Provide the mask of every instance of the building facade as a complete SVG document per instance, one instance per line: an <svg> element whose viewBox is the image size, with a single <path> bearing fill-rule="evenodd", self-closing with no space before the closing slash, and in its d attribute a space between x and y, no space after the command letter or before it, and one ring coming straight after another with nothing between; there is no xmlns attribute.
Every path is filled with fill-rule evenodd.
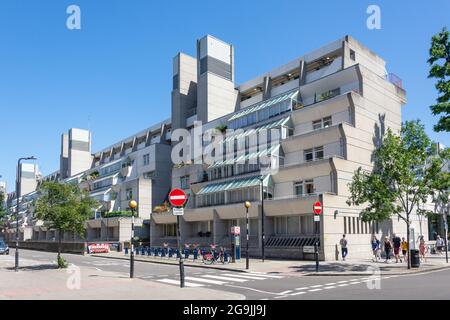
<svg viewBox="0 0 450 320"><path fill-rule="evenodd" d="M131 198L139 202L138 235L154 246L176 243L176 219L163 205L171 188L182 188L189 196L184 215L180 220L182 243L195 244L206 247L212 244L230 247L232 226L239 226L245 231L245 200L250 201L250 254L258 257L264 240L267 257L313 259L313 254L304 252L303 247L312 245L316 237L320 238L321 259L335 260L339 251L339 239L346 233L353 257L367 257L370 253L370 238L373 233L381 237L394 234L406 235L406 224L396 219L370 223L363 222L359 215L361 208L346 205L349 194L348 185L359 166L369 171L373 164L373 152L388 128L396 132L400 131L402 107L406 102L406 93L399 78L387 72L384 60L350 36L346 36L242 84L235 84L233 46L208 35L198 40L196 57L179 52L173 59L172 118L99 152L91 153L91 133L85 130L73 129L62 136L60 170L49 178L78 184L101 203L94 218L86 223L88 241L111 241L124 242L131 237L130 217L107 215L125 210ZM33 231L30 239L46 241L58 236L45 228L45 223L32 220L29 225ZM427 222L413 214L411 228L413 239L421 233L428 237ZM319 228L314 225L313 204L319 200L323 207ZM79 240L76 235L66 234L64 240ZM214 151L208 149L212 144Z"/></svg>

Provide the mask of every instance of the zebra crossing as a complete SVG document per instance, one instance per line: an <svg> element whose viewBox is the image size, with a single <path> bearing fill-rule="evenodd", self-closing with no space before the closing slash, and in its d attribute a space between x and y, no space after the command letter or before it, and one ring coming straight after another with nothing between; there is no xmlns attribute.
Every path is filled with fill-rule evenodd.
<svg viewBox="0 0 450 320"><path fill-rule="evenodd" d="M185 287L204 287L214 285L223 285L235 283L239 283L239 284L248 282L257 281L271 280L284 278L283 276L273 275L271 274L252 272L244 273L220 273L220 275L212 274L206 274L194 276L189 276L185 277ZM179 286L179 279L164 278L155 280L162 283L169 284Z"/></svg>

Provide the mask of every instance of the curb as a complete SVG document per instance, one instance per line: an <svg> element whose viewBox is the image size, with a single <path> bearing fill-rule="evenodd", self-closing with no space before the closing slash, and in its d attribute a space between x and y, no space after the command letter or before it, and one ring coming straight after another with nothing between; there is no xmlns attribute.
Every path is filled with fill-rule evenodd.
<svg viewBox="0 0 450 320"><path fill-rule="evenodd" d="M411 271L401 272L385 272L381 271L381 275L384 276L401 275L422 274L428 273L433 271L437 271L446 269L450 269L450 266L444 266L442 267L437 267L424 270ZM332 273L328 272L320 273L320 270L319 273L314 272L310 272L303 275L306 276L364 276L373 275L369 273L358 272L360 273L335 273L337 272Z"/></svg>
<svg viewBox="0 0 450 320"><path fill-rule="evenodd" d="M226 271L236 272L240 272L244 273L248 271L239 269L235 269L222 267L218 267L205 265L198 265L184 264L185 267L199 268L210 269ZM153 261L140 259L135 256L134 261L150 263L168 265L176 266L180 265L178 263L174 263L162 261ZM89 256L108 259L113 259L124 260L129 261L130 259L129 258L121 257L103 256L94 254Z"/></svg>

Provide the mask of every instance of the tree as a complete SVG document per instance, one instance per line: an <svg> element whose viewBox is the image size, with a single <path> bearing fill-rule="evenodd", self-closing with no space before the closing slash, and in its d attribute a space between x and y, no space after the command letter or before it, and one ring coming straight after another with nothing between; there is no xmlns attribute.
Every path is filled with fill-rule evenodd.
<svg viewBox="0 0 450 320"><path fill-rule="evenodd" d="M407 224L407 241L410 242L410 215L414 209L424 204L433 192L434 184L442 167L442 159L438 156L429 160L433 153L433 145L425 132L423 125L418 121L412 121L404 123L399 135L393 133L391 129L388 130L379 148L374 151L374 166L371 172L365 171L360 167L355 173L349 187L351 195L347 201L347 205L363 206L361 217L363 221L378 221L388 219L392 216L397 216ZM410 269L410 257L407 264Z"/></svg>
<svg viewBox="0 0 450 320"><path fill-rule="evenodd" d="M434 127L434 131L450 131L450 35L448 30L444 27L441 32L432 37L431 47L429 51L429 57L428 62L431 66L428 77L438 79L438 80L435 86L439 93L436 104L429 107L434 115L442 115L437 123Z"/></svg>
<svg viewBox="0 0 450 320"><path fill-rule="evenodd" d="M4 220L6 217L7 213L5 207L5 194L3 190L0 190L0 228L2 228L4 224Z"/></svg>
<svg viewBox="0 0 450 320"><path fill-rule="evenodd" d="M67 184L55 182L44 182L38 191L39 195L36 201L36 217L48 223L50 227L58 230L59 235L58 248L58 263L59 267L65 267L65 261L61 257L62 235L64 231L74 232L84 238L85 228L84 224L87 220L92 217L93 211L98 207L98 203L93 199L88 197L86 193L80 189L78 185Z"/></svg>

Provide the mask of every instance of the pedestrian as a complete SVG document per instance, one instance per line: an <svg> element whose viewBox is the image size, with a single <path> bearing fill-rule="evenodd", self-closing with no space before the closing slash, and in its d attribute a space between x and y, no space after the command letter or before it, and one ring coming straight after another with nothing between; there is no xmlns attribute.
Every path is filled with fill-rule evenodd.
<svg viewBox="0 0 450 320"><path fill-rule="evenodd" d="M402 254L405 262L407 261L408 257L408 250L409 246L407 241L406 241L404 237L402 237L401 246Z"/></svg>
<svg viewBox="0 0 450 320"><path fill-rule="evenodd" d="M343 236L341 240L340 239L341 252L343 261L345 261L348 254L348 242L344 233Z"/></svg>
<svg viewBox="0 0 450 320"><path fill-rule="evenodd" d="M436 242L436 249L438 254L441 255L442 253L442 252L444 245L444 240L439 236L441 235L437 235Z"/></svg>
<svg viewBox="0 0 450 320"><path fill-rule="evenodd" d="M398 262L398 261L402 262L402 260L400 256L401 241L400 237L399 237L395 234L393 234L393 239L392 239L394 250L394 254L396 261L397 264Z"/></svg>
<svg viewBox="0 0 450 320"><path fill-rule="evenodd" d="M380 242L377 238L375 234L374 236L373 234L371 242L372 251L374 256L373 261L377 261L381 258L380 253Z"/></svg>
<svg viewBox="0 0 450 320"><path fill-rule="evenodd" d="M388 237L386 236L385 235L384 242L384 250L386 255L386 259L385 261L387 264L389 260L390 262L390 258L392 247L392 245Z"/></svg>
<svg viewBox="0 0 450 320"><path fill-rule="evenodd" d="M420 236L419 239L419 251L420 257L423 262L426 262L426 256L425 258L426 250L426 246L425 241L423 236Z"/></svg>

